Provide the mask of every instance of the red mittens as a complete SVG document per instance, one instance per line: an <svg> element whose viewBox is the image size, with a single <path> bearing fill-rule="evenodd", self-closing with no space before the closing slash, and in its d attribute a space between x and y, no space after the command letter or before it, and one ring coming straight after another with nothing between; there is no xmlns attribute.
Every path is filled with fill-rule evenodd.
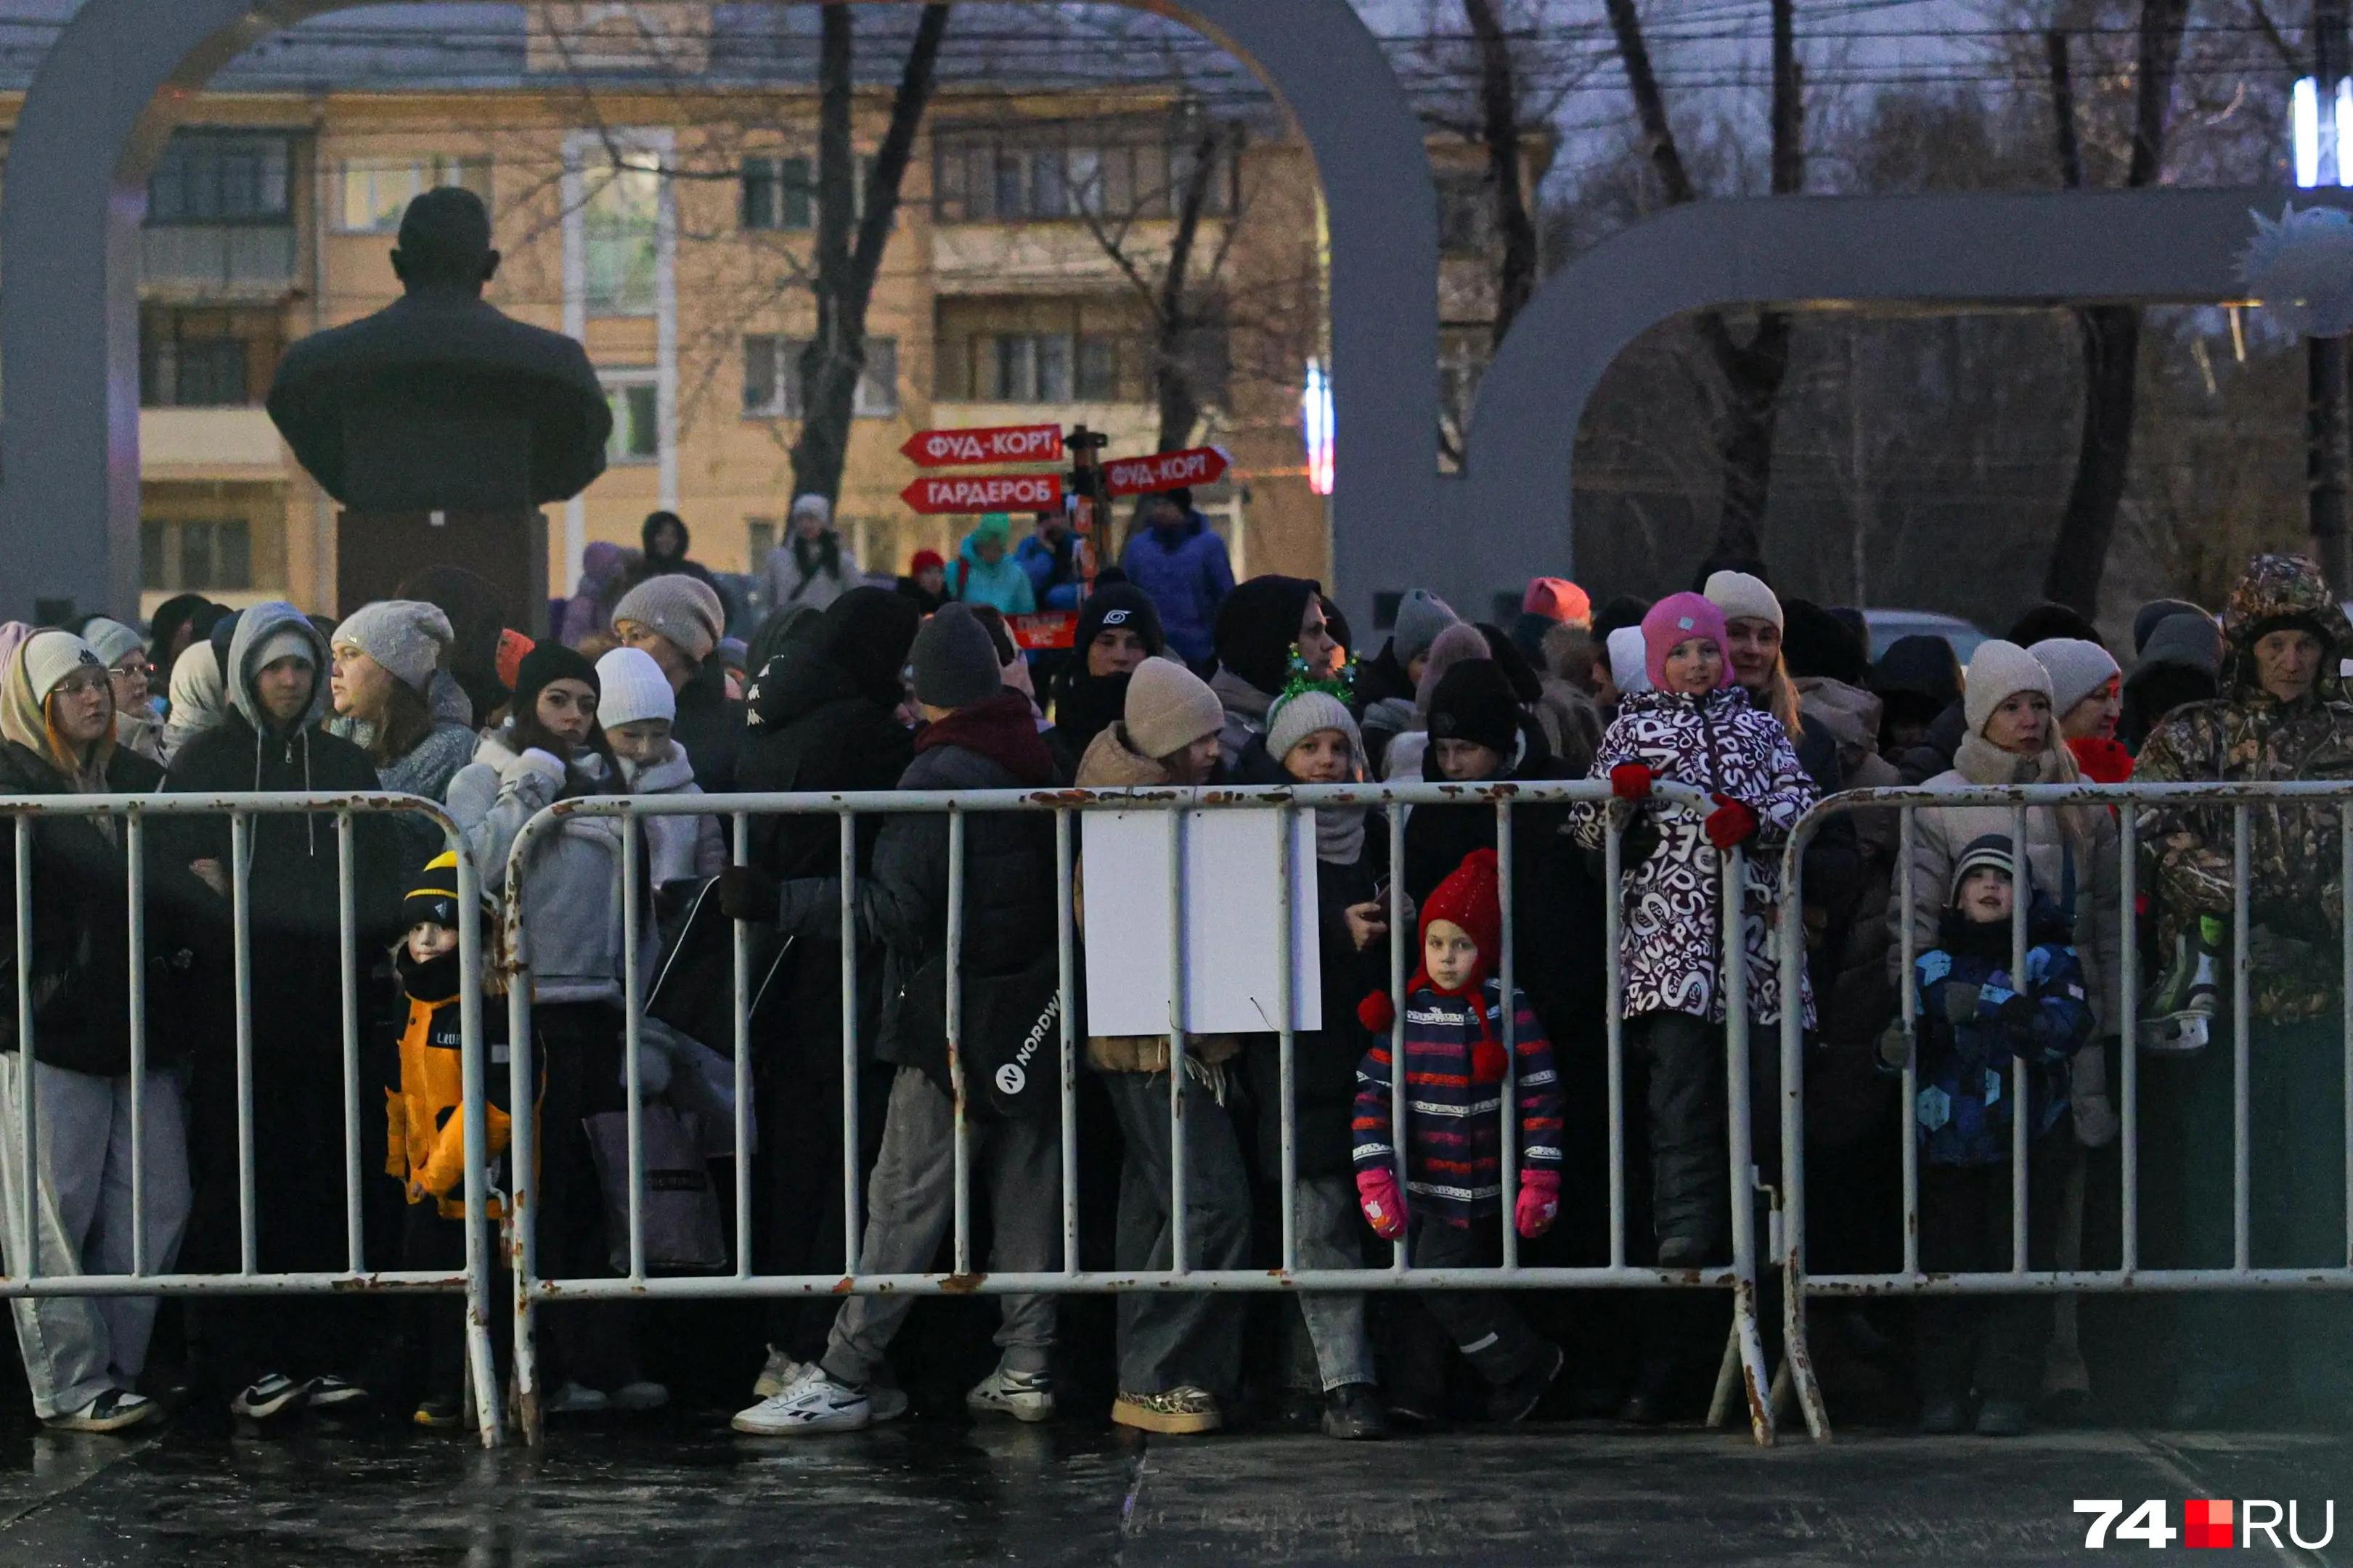
<svg viewBox="0 0 2353 1568"><path fill-rule="evenodd" d="M1360 1195L1360 1205L1369 1226L1382 1238L1394 1240L1405 1232L1408 1213L1392 1171L1383 1169L1356 1172L1356 1181Z"/></svg>
<svg viewBox="0 0 2353 1568"><path fill-rule="evenodd" d="M1713 797L1717 808L1704 819L1704 831L1710 843L1720 851L1727 850L1751 838L1757 832L1758 824L1754 809L1726 795L1717 794Z"/></svg>
<svg viewBox="0 0 2353 1568"><path fill-rule="evenodd" d="M1640 763L1620 763L1610 771L1609 779L1613 794L1619 799L1637 801L1648 798L1651 793L1655 778L1654 770Z"/></svg>
<svg viewBox="0 0 2353 1568"><path fill-rule="evenodd" d="M1550 1228L1557 1215L1560 1178L1556 1171L1525 1171L1521 1173L1521 1188L1515 1206L1515 1227L1523 1239L1534 1239Z"/></svg>

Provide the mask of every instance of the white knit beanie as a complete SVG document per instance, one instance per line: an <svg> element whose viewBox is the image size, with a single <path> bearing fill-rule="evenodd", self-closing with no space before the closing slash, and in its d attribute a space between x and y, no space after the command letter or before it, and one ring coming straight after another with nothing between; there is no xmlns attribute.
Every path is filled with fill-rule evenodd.
<svg viewBox="0 0 2353 1568"><path fill-rule="evenodd" d="M22 646L22 659L34 706L38 709L65 679L82 668L102 668L102 662L83 637L59 630L38 631Z"/></svg>
<svg viewBox="0 0 2353 1568"><path fill-rule="evenodd" d="M1267 754L1279 765L1300 742L1321 731L1336 730L1347 737L1355 755L1361 759L1365 752L1359 727L1344 702L1330 692L1308 689L1279 700L1270 711L1266 739Z"/></svg>
<svg viewBox="0 0 2353 1568"><path fill-rule="evenodd" d="M131 654L144 648L146 640L132 627L107 617L94 616L84 624L80 634L82 640L89 644L101 663L111 668Z"/></svg>
<svg viewBox="0 0 2353 1568"><path fill-rule="evenodd" d="M1632 625L1612 631L1606 641L1613 682L1621 697L1651 689L1647 671L1647 649L1641 627Z"/></svg>
<svg viewBox="0 0 2353 1568"><path fill-rule="evenodd" d="M1977 647L1964 675L1964 710L1970 734L1982 734L1989 721L2005 700L2017 693L2033 691L2051 699L2053 688L2050 674L2032 653L2012 642L1991 638Z"/></svg>
<svg viewBox="0 0 2353 1568"><path fill-rule="evenodd" d="M2028 650L2044 668L2051 677L2053 713L2063 716L2108 680L2122 678L2118 663L2098 643L2078 638L2050 638L2032 645Z"/></svg>
<svg viewBox="0 0 2353 1568"><path fill-rule="evenodd" d="M435 605L420 601L386 600L370 603L338 624L331 642L336 647L353 646L420 695L427 689L454 635L448 616Z"/></svg>
<svg viewBox="0 0 2353 1568"><path fill-rule="evenodd" d="M617 629L625 622L635 622L669 639L698 663L711 656L724 630L725 610L715 591L691 575L669 573L648 579L626 594L614 609L611 619Z"/></svg>
<svg viewBox="0 0 2353 1568"><path fill-rule="evenodd" d="M813 513L828 525L831 520L831 503L821 494L812 492L799 495L792 504L789 514L789 521L797 521L802 516Z"/></svg>
<svg viewBox="0 0 2353 1568"><path fill-rule="evenodd" d="M1749 574L1722 569L1709 575L1702 594L1723 613L1727 622L1741 618L1769 621L1778 630L1784 626L1784 612L1776 594L1764 581Z"/></svg>
<svg viewBox="0 0 2353 1568"><path fill-rule="evenodd" d="M640 647L624 647L609 650L596 661L599 691L596 719L607 731L629 723L652 720L675 721L676 695L658 663Z"/></svg>

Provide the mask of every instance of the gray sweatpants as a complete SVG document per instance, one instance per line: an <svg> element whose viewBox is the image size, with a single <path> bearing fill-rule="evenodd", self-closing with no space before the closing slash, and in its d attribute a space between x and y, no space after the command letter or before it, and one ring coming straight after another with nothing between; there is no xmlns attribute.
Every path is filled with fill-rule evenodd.
<svg viewBox="0 0 2353 1568"><path fill-rule="evenodd" d="M1286 1380L1291 1387L1332 1390L1350 1384L1373 1384L1376 1375L1366 1326L1366 1298L1358 1292L1303 1291L1296 1294L1297 1316L1285 1329L1291 1345ZM1297 1258L1303 1268L1342 1269L1364 1267L1358 1234L1364 1222L1352 1173L1300 1178L1293 1190L1293 1220Z"/></svg>
<svg viewBox="0 0 2353 1568"><path fill-rule="evenodd" d="M1117 1299L1117 1354L1121 1392L1155 1394L1190 1384L1229 1399L1240 1385L1243 1302L1232 1294L1195 1290L1124 1291ZM1124 1142L1114 1247L1115 1267L1122 1270L1159 1271L1174 1268L1172 1133L1168 1074L1113 1072L1103 1075ZM1210 1090L1190 1077L1184 1084L1187 1265L1193 1269L1227 1270L1247 1265L1251 1217L1249 1183L1231 1117Z"/></svg>
<svg viewBox="0 0 2353 1568"><path fill-rule="evenodd" d="M920 1068L900 1068L892 1083L882 1142L869 1185L869 1208L858 1268L864 1276L925 1272L954 1226L954 1113L952 1102ZM1059 1130L1053 1119L971 1121L967 1126L973 1181L986 1188L995 1234L988 1267L994 1272L1044 1272L1060 1268L1061 1201ZM917 1298L908 1292L849 1296L837 1314L821 1363L829 1375L852 1384L870 1382ZM996 1338L1007 1371L1034 1373L1047 1370L1056 1330L1056 1301L1050 1295L1009 1295L1002 1298L1002 1322Z"/></svg>
<svg viewBox="0 0 2353 1568"><path fill-rule="evenodd" d="M131 1083L129 1077L99 1077L38 1063L35 1065L37 1266L40 1275L129 1274L132 1266ZM110 1388L132 1388L143 1366L157 1306L153 1296L19 1298L11 1306L36 1415L44 1418L78 1411ZM182 1086L176 1074L156 1069L146 1074L142 1104L144 1262L151 1273L172 1269L191 1204ZM22 1275L26 1250L20 1226L22 1055L0 1054L0 1233L10 1274Z"/></svg>

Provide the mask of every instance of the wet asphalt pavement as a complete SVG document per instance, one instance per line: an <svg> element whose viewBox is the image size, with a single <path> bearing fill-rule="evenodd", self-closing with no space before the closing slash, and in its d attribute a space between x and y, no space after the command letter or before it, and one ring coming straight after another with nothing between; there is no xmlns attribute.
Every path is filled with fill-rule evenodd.
<svg viewBox="0 0 2353 1568"><path fill-rule="evenodd" d="M248 1564L683 1565L812 1563L921 1568L933 1563L1155 1563L1477 1562L1632 1564L2044 1563L2081 1560L2083 1524L2070 1510L2075 1497L2166 1498L2175 1524L2189 1497L2303 1499L2307 1521L2333 1497L2343 1530L2329 1551L2284 1560L2353 1564L2353 1438L2311 1435L2170 1436L2125 1431L2057 1433L2004 1443L1856 1432L1821 1447L1799 1437L1767 1452L1726 1434L1562 1424L1345 1447L1313 1436L1149 1440L1076 1420L1039 1427L913 1423L821 1438L756 1443L685 1417L650 1426L563 1431L545 1451L484 1453L453 1438L387 1431L261 1440L174 1430L134 1442L37 1434L0 1444L0 1563L11 1568Z"/></svg>

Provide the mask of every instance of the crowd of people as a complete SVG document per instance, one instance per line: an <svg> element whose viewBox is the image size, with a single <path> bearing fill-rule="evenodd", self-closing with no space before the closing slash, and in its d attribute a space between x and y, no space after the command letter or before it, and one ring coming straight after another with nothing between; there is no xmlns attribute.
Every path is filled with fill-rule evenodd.
<svg viewBox="0 0 2353 1568"><path fill-rule="evenodd" d="M156 816L143 827L144 943L132 947L124 817L33 818L28 1065L12 1005L0 1034L0 1205L16 1214L22 1099L37 1108L37 1259L6 1226L10 1272L295 1272L457 1268L476 1214L464 1199L457 852L477 868L490 922L522 827L555 802L608 795L710 795L714 814L565 817L524 854L537 1148L512 1150L505 1068L488 1072L493 1194L532 1160L539 1273L581 1279L628 1268L623 993L633 960L643 982L647 1268L912 1275L944 1267L957 1205L945 1004L951 824L944 814L812 815L756 816L739 862L716 815L730 794L1604 780L1608 795L1513 804L1508 902L1492 805L1403 807L1401 865L1381 807L1314 810L1321 1028L1294 1038L1289 1083L1274 1035L1079 1035L1080 1265L1125 1273L1176 1264L1172 1182L1182 1172L1187 1268L1262 1268L1283 1254L1284 1103L1293 1121L1290 1248L1302 1268L1379 1267L1400 1238L1421 1268L1493 1265L1509 1223L1525 1264L1599 1265L1610 1258L1609 1005L1625 1026L1627 1257L1677 1270L1729 1260L1725 1021L1739 1006L1769 1082L1785 1007L1806 1025L1810 1264L1820 1272L1893 1270L1904 1257L1902 1092L1915 1091L1919 1267L1936 1273L2010 1267L2014 1118L2024 1117L2032 1267L2113 1268L2120 1248L2117 1091L2122 1052L2139 1051L2143 1266L2227 1267L2233 1247L2231 964L2252 964L2252 1263L2341 1266L2345 1241L2338 806L2259 800L2238 847L2230 806L2055 805L1944 805L1833 816L1800 859L1806 960L1795 996L1780 985L1781 846L1820 801L1857 787L2353 778L2353 625L2308 561L2257 556L2220 610L2159 600L2135 616L2125 658L2080 615L2045 604L1961 661L1941 638L1905 637L1874 657L1860 614L1778 596L1757 563L1716 563L1655 604L1538 578L1509 626L1468 620L1427 590L1405 594L1376 647L1310 580L1232 577L1218 537L1181 493L1148 501L1121 563L1084 584L1068 528L983 519L955 556L870 579L809 496L761 575L766 618L743 645L675 514L648 518L641 552L593 545L556 637L536 642L483 612L487 584L439 568L330 624L281 604L165 603L147 626L0 626L0 794L397 790L440 803L462 845L420 816L354 817L349 845L362 973L344 973L338 834L316 815ZM1454 1291L1002 1296L985 1376L970 1308L898 1293L777 1297L756 1321L618 1303L544 1308L541 1380L551 1417L662 1407L681 1367L744 1395L733 1427L764 1437L849 1430L902 1415L944 1375L976 1415L1039 1422L1101 1389L1114 1423L1173 1436L1260 1421L1356 1440L1454 1418L1518 1421L1543 1408L1656 1423L1704 1400L1726 1326L1721 1293ZM171 1377L152 1374L153 1298L57 1296L12 1303L36 1415L70 1430L123 1431L185 1394L262 1426L375 1406L455 1426L464 1412L456 1307L276 1295L205 1298L169 1316ZM1844 1307L1819 1353L1884 1369L1924 1430L2010 1435L2092 1397L2105 1328L2071 1298L2025 1294ZM2130 1332L2168 1334L2173 1419L2201 1426L2260 1413L2340 1421L2353 1386L2353 1315L2323 1292L2189 1296ZM1058 971L1057 839L1045 814L971 814L962 824L961 1047L966 1069L1034 1026ZM971 1092L972 1268L1039 1274L1063 1268L1060 1102ZM343 1035L347 984L366 1021L364 1255L347 1252ZM742 929L754 952L752 1148L733 1145L732 946ZM2142 1031L2124 1040L2120 809L2137 812ZM1025 655L1007 623L1042 606L1075 613L1068 650ZM132 989L146 1017L138 1152L132 1139ZM1725 994L1721 944L1736 929L1747 950L1746 994ZM250 1096L251 1226L240 1169L239 1052ZM1389 989L1390 920L1409 921L1410 980ZM240 1016L232 906L242 888L250 1007ZM1728 924L1722 858L1739 847L1747 879ZM2250 868L2249 929L2232 925L2234 855ZM713 1168L753 1161L748 1213ZM1758 1114L1759 1169L1778 1168L1776 1117ZM1082 940L1123 910L1071 910ZM849 1235L844 1169L863 1185ZM483 1009L503 1063L503 1006Z"/></svg>

